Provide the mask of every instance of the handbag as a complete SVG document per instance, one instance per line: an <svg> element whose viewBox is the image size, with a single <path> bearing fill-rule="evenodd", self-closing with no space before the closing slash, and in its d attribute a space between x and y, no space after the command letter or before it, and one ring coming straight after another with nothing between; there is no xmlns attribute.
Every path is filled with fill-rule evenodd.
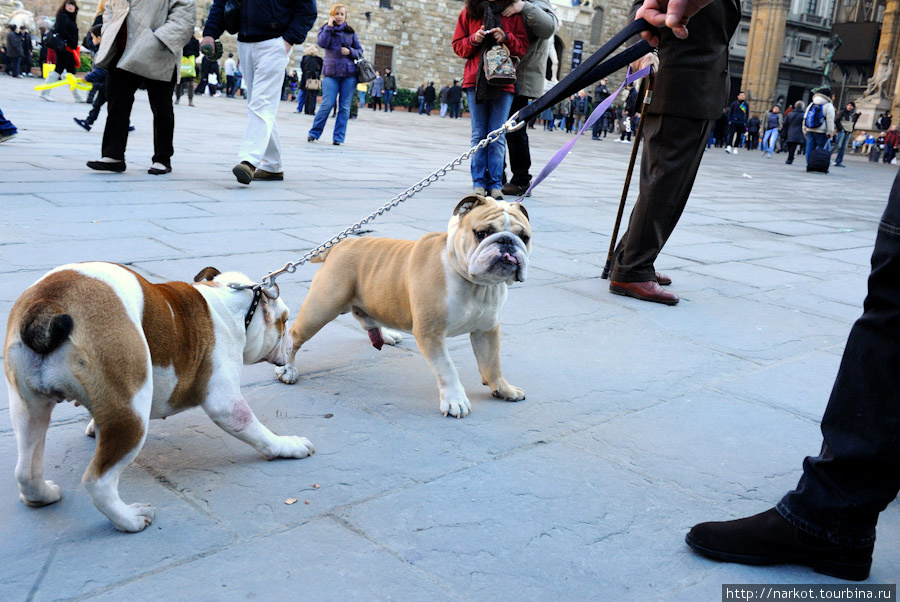
<svg viewBox="0 0 900 602"><path fill-rule="evenodd" d="M57 53L65 51L67 44L59 34L51 30L47 35L45 41L46 47Z"/></svg>
<svg viewBox="0 0 900 602"><path fill-rule="evenodd" d="M308 78L305 83L305 90L316 91L321 90L321 80L316 78Z"/></svg>
<svg viewBox="0 0 900 602"><path fill-rule="evenodd" d="M372 81L376 78L374 68L370 62L366 59L361 57L355 61L357 69L357 79L358 83L367 83Z"/></svg>
<svg viewBox="0 0 900 602"><path fill-rule="evenodd" d="M489 85L502 86L515 84L517 79L516 74L518 59L511 56L508 47L504 44L496 44L484 52L483 57L483 67L486 79Z"/></svg>
<svg viewBox="0 0 900 602"><path fill-rule="evenodd" d="M194 78L196 75L196 62L194 56L182 56L181 61L181 78Z"/></svg>

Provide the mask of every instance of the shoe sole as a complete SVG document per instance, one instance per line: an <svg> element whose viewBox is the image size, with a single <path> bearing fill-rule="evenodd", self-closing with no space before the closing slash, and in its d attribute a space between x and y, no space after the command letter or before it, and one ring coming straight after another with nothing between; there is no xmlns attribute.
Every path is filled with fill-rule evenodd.
<svg viewBox="0 0 900 602"><path fill-rule="evenodd" d="M775 557L749 556L729 553L704 547L691 540L689 534L685 536L685 543L692 549L706 557L727 562L759 566L782 564L792 564L810 567L817 573L852 581L862 581L867 579L870 573L871 563L850 563L828 560L806 560L791 556Z"/></svg>
<svg viewBox="0 0 900 602"><path fill-rule="evenodd" d="M251 174L240 165L234 167L232 171L236 178L238 182L245 185L249 185L253 179L253 175Z"/></svg>
<svg viewBox="0 0 900 602"><path fill-rule="evenodd" d="M625 296L645 301L653 302L672 306L676 305L680 300L666 300L654 297L649 297L636 294L630 291L614 285L610 285L609 290L613 293L618 295Z"/></svg>

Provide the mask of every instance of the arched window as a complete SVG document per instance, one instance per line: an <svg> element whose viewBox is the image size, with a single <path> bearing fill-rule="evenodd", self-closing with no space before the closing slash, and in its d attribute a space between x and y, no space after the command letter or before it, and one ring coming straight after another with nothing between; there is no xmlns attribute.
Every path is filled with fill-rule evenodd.
<svg viewBox="0 0 900 602"><path fill-rule="evenodd" d="M597 46L601 44L602 38L602 31L604 16L604 9L598 6L595 10L592 21L590 41L591 45Z"/></svg>

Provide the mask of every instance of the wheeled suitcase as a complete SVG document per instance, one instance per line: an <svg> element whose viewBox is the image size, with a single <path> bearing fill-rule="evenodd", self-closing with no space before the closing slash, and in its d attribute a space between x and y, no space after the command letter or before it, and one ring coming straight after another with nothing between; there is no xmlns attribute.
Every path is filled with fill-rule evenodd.
<svg viewBox="0 0 900 602"><path fill-rule="evenodd" d="M812 150L808 159L807 168L807 172L815 172L828 173L830 165L831 155L830 151L823 148L817 148Z"/></svg>

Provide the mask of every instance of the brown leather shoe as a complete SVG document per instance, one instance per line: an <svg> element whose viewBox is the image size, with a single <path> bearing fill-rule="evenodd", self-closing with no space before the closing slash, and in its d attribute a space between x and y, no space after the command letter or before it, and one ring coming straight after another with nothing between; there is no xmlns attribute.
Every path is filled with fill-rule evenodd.
<svg viewBox="0 0 900 602"><path fill-rule="evenodd" d="M253 165L246 161L244 161L234 166L232 171L238 182L245 185L249 185L253 179L256 169Z"/></svg>
<svg viewBox="0 0 900 602"><path fill-rule="evenodd" d="M632 297L641 300L671 305L677 304L680 300L677 294L662 289L657 281L630 282L610 281L610 291L615 294Z"/></svg>
<svg viewBox="0 0 900 602"><path fill-rule="evenodd" d="M672 279L668 275L657 272L655 272L655 275L657 283L663 286L671 285Z"/></svg>
<svg viewBox="0 0 900 602"><path fill-rule="evenodd" d="M253 179L255 180L259 180L280 181L284 180L284 172L270 172L262 169L258 169L254 172Z"/></svg>
<svg viewBox="0 0 900 602"><path fill-rule="evenodd" d="M756 565L795 564L809 566L819 573L843 579L856 581L865 580L869 575L872 559L873 545L856 548L832 543L801 531L781 516L777 509L773 508L765 512L746 518L722 522L709 522L695 525L686 536L686 544L702 555L721 561Z"/></svg>

